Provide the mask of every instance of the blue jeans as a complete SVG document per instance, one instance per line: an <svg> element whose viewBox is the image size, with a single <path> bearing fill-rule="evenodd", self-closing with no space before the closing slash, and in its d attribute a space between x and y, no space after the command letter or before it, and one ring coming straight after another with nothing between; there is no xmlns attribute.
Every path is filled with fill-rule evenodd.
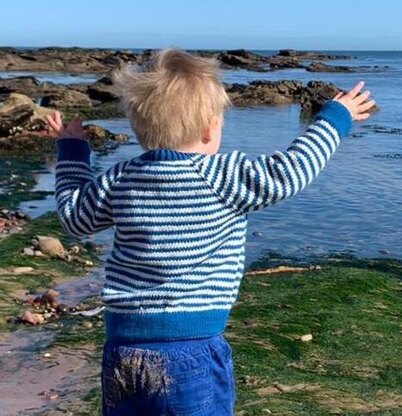
<svg viewBox="0 0 402 416"><path fill-rule="evenodd" d="M235 388L231 347L222 335L209 338L196 340L128 345L114 345L108 341L104 346L102 367L103 416L234 416Z"/></svg>

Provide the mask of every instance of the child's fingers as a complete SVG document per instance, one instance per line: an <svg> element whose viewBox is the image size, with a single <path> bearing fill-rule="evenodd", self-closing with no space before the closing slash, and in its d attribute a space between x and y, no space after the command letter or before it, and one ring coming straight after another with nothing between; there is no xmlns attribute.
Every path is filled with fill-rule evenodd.
<svg viewBox="0 0 402 416"><path fill-rule="evenodd" d="M46 115L46 120L49 125L53 131L54 130L57 134L61 129L61 127L55 120L52 116Z"/></svg>
<svg viewBox="0 0 402 416"><path fill-rule="evenodd" d="M363 103L367 100L371 93L370 91L365 91L365 92L357 96L354 100L354 102L358 105Z"/></svg>
<svg viewBox="0 0 402 416"><path fill-rule="evenodd" d="M360 114L355 117L355 120L358 121L362 121L368 119L370 117L370 113L363 113L365 114Z"/></svg>
<svg viewBox="0 0 402 416"><path fill-rule="evenodd" d="M333 99L334 100L338 100L343 96L343 92L339 92Z"/></svg>
<svg viewBox="0 0 402 416"><path fill-rule="evenodd" d="M54 115L56 123L61 127L63 126L63 124L61 118L61 113L59 111L55 111L55 114Z"/></svg>
<svg viewBox="0 0 402 416"><path fill-rule="evenodd" d="M353 87L347 94L351 99L355 98L365 85L364 81L361 81Z"/></svg>
<svg viewBox="0 0 402 416"><path fill-rule="evenodd" d="M376 103L375 100L371 100L359 106L358 109L359 114L363 114L365 113L373 107L374 107Z"/></svg>

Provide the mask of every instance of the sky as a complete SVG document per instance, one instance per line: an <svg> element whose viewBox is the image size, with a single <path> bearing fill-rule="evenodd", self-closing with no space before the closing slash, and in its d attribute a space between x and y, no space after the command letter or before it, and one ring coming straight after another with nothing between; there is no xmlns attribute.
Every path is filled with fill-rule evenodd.
<svg viewBox="0 0 402 416"><path fill-rule="evenodd" d="M276 50L282 48L336 50L402 50L402 1L398 0L244 0L99 0L0 0L0 46L70 46L124 48L162 48L171 46L192 49L223 49L238 48Z"/></svg>

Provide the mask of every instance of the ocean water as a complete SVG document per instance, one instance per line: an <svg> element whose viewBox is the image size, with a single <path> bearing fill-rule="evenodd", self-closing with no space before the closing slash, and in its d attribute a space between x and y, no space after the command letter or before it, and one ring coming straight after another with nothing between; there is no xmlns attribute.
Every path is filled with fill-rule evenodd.
<svg viewBox="0 0 402 416"><path fill-rule="evenodd" d="M240 70L223 71L223 79L227 82L245 83L255 79L277 80L282 79L291 79L303 81L318 80L335 83L339 87L347 89L363 79L381 108L368 121L356 124L350 137L344 141L326 168L308 188L298 195L257 213L250 214L247 248L247 262L251 263L268 251L274 251L286 256L296 256L300 257L333 252L346 252L361 257L377 257L385 255L402 259L402 136L400 132L391 133L387 129L402 129L402 52L344 52L357 58L344 61L327 61L331 65L347 65L359 67L366 67L354 73L310 73L301 69L259 73ZM232 108L226 113L221 152L238 149L253 157L263 153L268 154L276 150L284 150L307 126L299 117L299 107L295 105L275 107ZM142 152L130 130L128 122L124 119L96 120L99 124L115 132L131 133L130 145L121 147L109 155L93 155L94 168L100 172L120 160L138 155ZM55 207L51 197L43 201L27 201L20 207L35 216ZM51 190L54 185L54 164L48 164L45 171L37 176L37 190ZM78 76L69 78L68 74L46 74L47 80L58 82L81 82ZM112 230L101 234L97 240L109 242ZM383 132L373 130L373 125L386 128Z"/></svg>

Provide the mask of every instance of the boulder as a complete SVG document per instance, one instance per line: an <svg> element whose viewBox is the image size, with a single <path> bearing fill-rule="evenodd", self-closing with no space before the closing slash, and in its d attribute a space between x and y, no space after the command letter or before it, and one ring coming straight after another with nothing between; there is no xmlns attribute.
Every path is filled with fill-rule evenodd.
<svg viewBox="0 0 402 416"><path fill-rule="evenodd" d="M25 131L42 131L47 129L44 119L45 115L51 114L55 111L41 107L40 107L33 102L28 96L17 93L12 93L0 108L0 137L6 137L20 134Z"/></svg>
<svg viewBox="0 0 402 416"><path fill-rule="evenodd" d="M275 56L277 57L271 57L269 60L270 67L273 69L286 69L299 68L303 68L303 66L300 62L300 60L296 57L281 57Z"/></svg>
<svg viewBox="0 0 402 416"><path fill-rule="evenodd" d="M342 55L330 54L317 51L299 51L292 49L284 49L280 50L276 56L283 57L296 57L301 59L310 60L331 60L340 59L344 60L354 58L350 55Z"/></svg>
<svg viewBox="0 0 402 416"><path fill-rule="evenodd" d="M45 236L39 236L37 237L38 243L38 248L42 253L51 257L54 257L59 256L64 254L65 250L62 244L59 239L53 237Z"/></svg>
<svg viewBox="0 0 402 416"><path fill-rule="evenodd" d="M254 81L247 84L236 84L228 85L226 89L233 104L237 106L262 105L276 105L289 104L293 102L297 102L300 91L303 87L303 83L296 81L278 81L274 82L270 81Z"/></svg>
<svg viewBox="0 0 402 416"><path fill-rule="evenodd" d="M318 61L319 62L313 61L310 65L306 67L306 70L310 72L331 72L329 73L336 72L355 72L355 69L352 68L347 66L339 66L327 65L323 63Z"/></svg>
<svg viewBox="0 0 402 416"><path fill-rule="evenodd" d="M58 94L49 95L43 98L41 104L42 106L56 108L72 108L91 107L92 103L89 97L85 93L75 90L71 89L67 89Z"/></svg>
<svg viewBox="0 0 402 416"><path fill-rule="evenodd" d="M330 84L320 81L310 81L307 86L303 88L300 98L301 108L301 113L303 117L310 117L320 111L323 105L329 100L333 99L340 91L334 84L330 83Z"/></svg>
<svg viewBox="0 0 402 416"><path fill-rule="evenodd" d="M98 101L104 103L118 100L118 97L115 92L113 85L112 78L109 76L105 76L96 82L88 86L87 93L91 100Z"/></svg>

